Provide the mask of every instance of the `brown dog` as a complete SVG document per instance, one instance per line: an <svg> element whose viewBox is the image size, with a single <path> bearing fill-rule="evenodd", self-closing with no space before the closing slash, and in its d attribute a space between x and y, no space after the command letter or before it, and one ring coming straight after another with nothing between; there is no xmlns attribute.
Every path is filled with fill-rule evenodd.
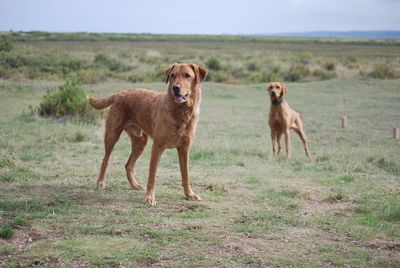
<svg viewBox="0 0 400 268"><path fill-rule="evenodd" d="M307 140L303 128L303 124L301 119L298 113L290 108L287 102L283 100L283 97L288 91L287 87L281 82L272 82L267 85L267 90L269 94L271 101L270 111L269 116L269 123L271 130L271 134L273 151L273 155L276 156L280 153L281 146L280 145L280 139L283 133L285 134L286 152L286 157L290 159L290 129L292 129L298 134L304 145L305 152L307 157L309 157L308 146Z"/></svg>
<svg viewBox="0 0 400 268"><path fill-rule="evenodd" d="M135 163L144 150L149 136L153 139L147 191L145 197L145 202L155 206L155 187L157 167L162 153L166 148L177 148L184 192L188 200L201 200L199 195L193 192L189 182L188 169L189 151L194 138L200 110L201 90L201 84L208 72L195 64L175 64L165 70L168 87L166 94L142 89L136 89L128 90L100 99L88 97L91 105L98 110L111 106L107 116L104 142L105 146L105 153L97 183L102 189L105 185L105 174L110 154L122 131L125 130L131 138L132 144L132 152L125 166L128 180L133 189L144 189L134 178L134 169Z"/></svg>

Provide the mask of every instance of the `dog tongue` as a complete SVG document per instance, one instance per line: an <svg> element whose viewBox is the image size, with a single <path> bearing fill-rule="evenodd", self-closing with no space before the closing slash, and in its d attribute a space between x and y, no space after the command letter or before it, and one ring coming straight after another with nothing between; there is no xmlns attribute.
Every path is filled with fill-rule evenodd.
<svg viewBox="0 0 400 268"><path fill-rule="evenodd" d="M178 102L182 101L183 100L183 96L179 95L180 96L175 96L175 100Z"/></svg>

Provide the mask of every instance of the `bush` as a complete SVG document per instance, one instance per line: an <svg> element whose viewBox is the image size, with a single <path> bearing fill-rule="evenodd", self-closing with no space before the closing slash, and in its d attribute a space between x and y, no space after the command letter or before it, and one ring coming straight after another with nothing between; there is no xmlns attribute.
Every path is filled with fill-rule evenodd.
<svg viewBox="0 0 400 268"><path fill-rule="evenodd" d="M0 67L0 79L3 78L3 79L7 79L11 77L12 75L12 71L1 66Z"/></svg>
<svg viewBox="0 0 400 268"><path fill-rule="evenodd" d="M314 76L320 79L321 80L327 80L332 79L337 77L337 76L336 72L327 71L322 69L318 69L313 72L313 76Z"/></svg>
<svg viewBox="0 0 400 268"><path fill-rule="evenodd" d="M247 65L247 70L251 72L259 71L260 69L260 68L256 63L252 62Z"/></svg>
<svg viewBox="0 0 400 268"><path fill-rule="evenodd" d="M12 50L12 46L8 41L2 40L0 43L0 51L9 52Z"/></svg>
<svg viewBox="0 0 400 268"><path fill-rule="evenodd" d="M108 57L107 55L103 54L97 54L95 57L93 64L101 67L105 67L111 71L128 71L132 69L128 66L123 65L123 64L116 59Z"/></svg>
<svg viewBox="0 0 400 268"><path fill-rule="evenodd" d="M264 81L264 77L259 73L258 73L251 75L249 79L250 82L253 83L257 84L261 83L265 83L267 81Z"/></svg>
<svg viewBox="0 0 400 268"><path fill-rule="evenodd" d="M292 82L300 81L305 79L310 73L309 68L301 65L297 65L291 67L285 77L285 80Z"/></svg>
<svg viewBox="0 0 400 268"><path fill-rule="evenodd" d="M25 57L12 52L11 53L1 52L0 53L0 65L8 69L15 69L23 66L28 65L28 61Z"/></svg>
<svg viewBox="0 0 400 268"><path fill-rule="evenodd" d="M215 57L213 57L209 59L206 63L206 65L210 70L219 71L222 67L219 59Z"/></svg>
<svg viewBox="0 0 400 268"><path fill-rule="evenodd" d="M324 63L325 70L326 69L328 71L334 71L336 68L336 60L331 60Z"/></svg>
<svg viewBox="0 0 400 268"><path fill-rule="evenodd" d="M300 53L302 54L298 55L299 62L303 65L307 65L311 63L313 59L313 55L310 53Z"/></svg>
<svg viewBox="0 0 400 268"><path fill-rule="evenodd" d="M374 67L374 69L367 75L370 77L378 79L392 79L396 78L396 76L394 72L389 66L385 65L378 65Z"/></svg>
<svg viewBox="0 0 400 268"><path fill-rule="evenodd" d="M228 74L225 72L219 71L221 72L214 72L208 73L207 77L207 81L210 81L220 83L227 82L230 78L229 74Z"/></svg>
<svg viewBox="0 0 400 268"><path fill-rule="evenodd" d="M65 83L56 90L48 90L39 106L38 110L38 114L43 117L54 117L56 118L70 116L77 116L82 119L93 121L95 118L93 109L90 109L86 96L85 92L81 86L79 79L75 76L70 76L65 82Z"/></svg>

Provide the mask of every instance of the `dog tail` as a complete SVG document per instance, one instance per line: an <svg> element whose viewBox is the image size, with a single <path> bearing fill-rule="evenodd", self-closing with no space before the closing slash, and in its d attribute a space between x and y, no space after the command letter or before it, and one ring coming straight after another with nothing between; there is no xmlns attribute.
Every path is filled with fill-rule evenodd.
<svg viewBox="0 0 400 268"><path fill-rule="evenodd" d="M103 109L113 104L114 100L114 95L103 98L97 99L96 98L91 96L87 96L87 98L92 107L93 107L98 110Z"/></svg>

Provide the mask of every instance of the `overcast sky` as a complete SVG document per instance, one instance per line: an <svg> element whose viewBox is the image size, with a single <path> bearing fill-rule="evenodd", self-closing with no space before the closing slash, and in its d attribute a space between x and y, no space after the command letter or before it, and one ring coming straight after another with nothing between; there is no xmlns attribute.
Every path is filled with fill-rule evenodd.
<svg viewBox="0 0 400 268"><path fill-rule="evenodd" d="M388 30L400 30L400 0L278 0L274 1L262 0L199 0L195 1L151 0L15 0L0 0L0 31L31 31L74 32L78 31L93 32L155 33L198 34L248 34L317 31Z"/></svg>

